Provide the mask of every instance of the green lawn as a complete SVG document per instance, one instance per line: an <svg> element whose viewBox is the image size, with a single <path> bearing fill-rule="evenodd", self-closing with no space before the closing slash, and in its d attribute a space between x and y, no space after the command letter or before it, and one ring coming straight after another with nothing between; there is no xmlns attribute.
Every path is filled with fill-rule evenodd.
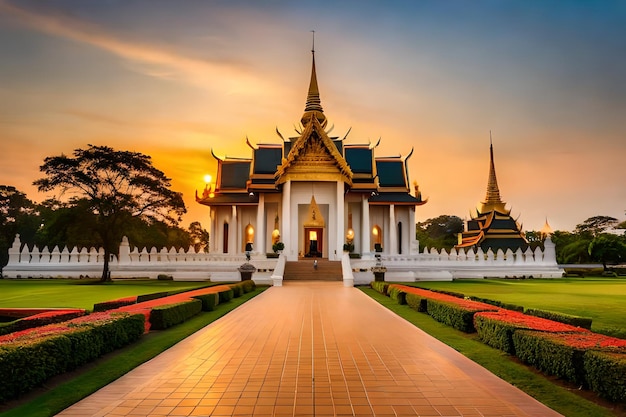
<svg viewBox="0 0 626 417"><path fill-rule="evenodd" d="M520 305L526 308L533 308L553 311L593 318L592 331L611 333L622 337L626 336L626 278L564 278L562 279L537 279L519 280L503 279L459 280L448 282L420 282L415 285L424 288L452 291L474 296Z"/></svg>
<svg viewBox="0 0 626 417"><path fill-rule="evenodd" d="M43 280L33 279L0 279L0 308L80 308L92 310L95 303L136 295L168 291L187 288L191 289L206 286L208 282L192 282L149 280L117 280L113 283L99 285L90 280L47 279Z"/></svg>

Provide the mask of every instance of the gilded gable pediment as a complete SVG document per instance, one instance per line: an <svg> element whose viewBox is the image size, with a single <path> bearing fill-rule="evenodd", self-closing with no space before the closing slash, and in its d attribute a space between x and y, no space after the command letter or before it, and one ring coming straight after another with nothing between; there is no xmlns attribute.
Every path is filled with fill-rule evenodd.
<svg viewBox="0 0 626 417"><path fill-rule="evenodd" d="M289 180L302 181L342 181L350 185L352 184L352 173L346 161L323 129L317 119L311 118L300 136L295 142L290 152L276 173L277 183L283 183Z"/></svg>

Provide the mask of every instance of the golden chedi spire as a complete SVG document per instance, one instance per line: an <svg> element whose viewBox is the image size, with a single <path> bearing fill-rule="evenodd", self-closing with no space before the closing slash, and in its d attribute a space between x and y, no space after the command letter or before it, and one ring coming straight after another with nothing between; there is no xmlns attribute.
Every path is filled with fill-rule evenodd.
<svg viewBox="0 0 626 417"><path fill-rule="evenodd" d="M494 160L493 147L491 140L491 134L490 137L490 167L485 201L482 202L479 207L479 213L485 213L491 211L496 211L505 214L509 214L505 207L505 203L501 199L499 189L497 182Z"/></svg>
<svg viewBox="0 0 626 417"><path fill-rule="evenodd" d="M311 77L303 116L301 120L302 124L306 126L313 116L319 121L322 126L325 126L326 122L326 118L323 113L316 74L315 58L314 41L313 37L312 60L312 64Z"/></svg>

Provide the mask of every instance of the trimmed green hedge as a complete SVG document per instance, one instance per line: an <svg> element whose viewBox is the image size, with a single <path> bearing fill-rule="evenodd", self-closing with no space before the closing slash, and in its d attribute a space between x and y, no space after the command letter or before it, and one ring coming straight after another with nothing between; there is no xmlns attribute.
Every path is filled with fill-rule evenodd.
<svg viewBox="0 0 626 417"><path fill-rule="evenodd" d="M211 293L209 294L205 294L193 296L192 298L200 300L202 303L202 311L213 311L219 303L219 293Z"/></svg>
<svg viewBox="0 0 626 417"><path fill-rule="evenodd" d="M387 287L388 295L388 296L399 304L402 305L407 303L406 300L406 292L405 292L400 288L396 286L392 285Z"/></svg>
<svg viewBox="0 0 626 417"><path fill-rule="evenodd" d="M241 285L244 291L244 293L248 293L253 291L256 290L256 283L252 280L246 280L237 285Z"/></svg>
<svg viewBox="0 0 626 417"><path fill-rule="evenodd" d="M516 356L523 362L532 366L550 375L554 375L580 385L586 385L583 356L584 357L585 350L576 348L570 344L556 338L552 337L553 333L525 330L518 330L513 332L512 337Z"/></svg>
<svg viewBox="0 0 626 417"><path fill-rule="evenodd" d="M578 316L544 310L534 309L527 309L523 312L526 314L551 320L583 328L590 330L592 323L592 318Z"/></svg>
<svg viewBox="0 0 626 417"><path fill-rule="evenodd" d="M156 299L165 297L169 295L172 295L168 292L156 292L158 293L154 293L138 295L137 298L136 302L139 303L147 301L155 300Z"/></svg>
<svg viewBox="0 0 626 417"><path fill-rule="evenodd" d="M492 305L509 310L520 312L524 312L524 307L519 305L508 303L503 302L475 296L470 296L470 300L481 302Z"/></svg>
<svg viewBox="0 0 626 417"><path fill-rule="evenodd" d="M584 356L584 367L586 374L587 383L591 389L602 397L614 402L619 402L626 403L626 372L626 354L608 352L592 351L587 351Z"/></svg>
<svg viewBox="0 0 626 417"><path fill-rule="evenodd" d="M484 317L480 315L476 315L474 318L474 326L478 334L480 340L484 343L488 345L501 350L512 355L515 355L515 349L512 337L513 334L518 327L496 320Z"/></svg>
<svg viewBox="0 0 626 417"><path fill-rule="evenodd" d="M239 298L242 294L243 296L243 289L241 285L237 284L230 286L233 292L233 297L235 298Z"/></svg>
<svg viewBox="0 0 626 417"><path fill-rule="evenodd" d="M406 301L409 306L413 309L419 312L427 312L427 299L418 294L410 293L406 293Z"/></svg>
<svg viewBox="0 0 626 417"><path fill-rule="evenodd" d="M431 299L426 300L427 308L427 313L436 320L466 333L472 333L476 331L474 327L473 320L474 314L478 311L475 309L470 309L453 303Z"/></svg>
<svg viewBox="0 0 626 417"><path fill-rule="evenodd" d="M190 318L198 314L202 311L203 304L201 300L193 298L195 299L185 301L178 303L155 307L151 310L150 317L151 328L157 330L162 330L185 321Z"/></svg>
<svg viewBox="0 0 626 417"><path fill-rule="evenodd" d="M371 281L370 284L371 288L384 295L388 295L387 290L388 292L389 283L382 281Z"/></svg>
<svg viewBox="0 0 626 417"><path fill-rule="evenodd" d="M219 303L222 303L227 302L233 299L234 297L234 292L231 288L227 290L223 290L218 292L219 298Z"/></svg>
<svg viewBox="0 0 626 417"><path fill-rule="evenodd" d="M75 328L68 332L55 334L46 337L24 340L5 344L0 346L0 380L2 384L0 391L0 402L4 402L25 393L42 384L51 377L76 368L106 353L137 340L144 332L144 316L140 314L132 315L120 314L105 321L87 322L76 323Z"/></svg>

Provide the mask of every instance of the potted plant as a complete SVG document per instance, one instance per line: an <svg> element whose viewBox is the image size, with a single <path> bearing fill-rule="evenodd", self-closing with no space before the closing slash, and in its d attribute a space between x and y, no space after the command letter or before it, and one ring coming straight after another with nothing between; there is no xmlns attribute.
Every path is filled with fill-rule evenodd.
<svg viewBox="0 0 626 417"><path fill-rule="evenodd" d="M274 252L275 253L281 253L284 249L284 243L279 241L280 242L277 242L272 245L272 249Z"/></svg>
<svg viewBox="0 0 626 417"><path fill-rule="evenodd" d="M343 245L343 250L344 252L348 252L350 253L354 251L354 245L352 242L348 242Z"/></svg>

